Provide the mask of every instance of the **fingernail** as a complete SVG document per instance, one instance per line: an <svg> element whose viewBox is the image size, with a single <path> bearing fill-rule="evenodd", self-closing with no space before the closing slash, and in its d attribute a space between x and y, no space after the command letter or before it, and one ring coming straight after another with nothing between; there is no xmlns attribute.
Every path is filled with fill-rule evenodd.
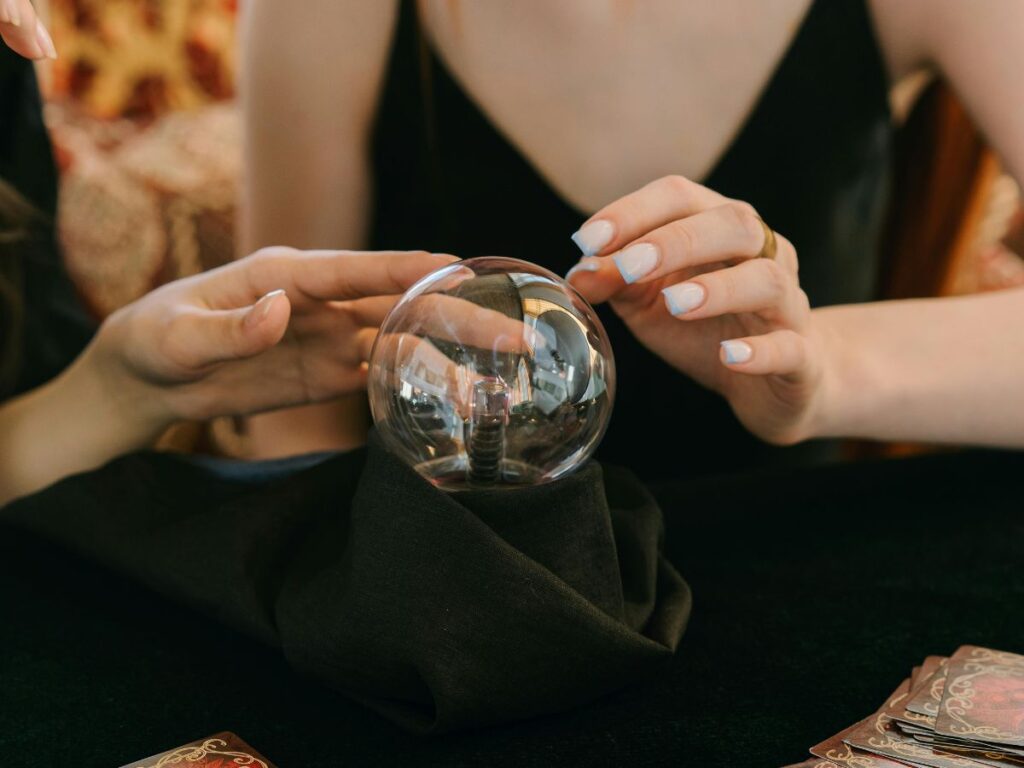
<svg viewBox="0 0 1024 768"><path fill-rule="evenodd" d="M612 240L614 233L614 227L611 221L600 219L587 223L570 237L586 256L594 256Z"/></svg>
<svg viewBox="0 0 1024 768"><path fill-rule="evenodd" d="M748 343L741 341L731 340L721 342L721 346L725 354L725 362L728 364L735 364L749 362L754 352Z"/></svg>
<svg viewBox="0 0 1024 768"><path fill-rule="evenodd" d="M580 272L587 272L591 273L599 271L600 267L600 261L595 258L584 257L565 274L565 279L569 280L573 274Z"/></svg>
<svg viewBox="0 0 1024 768"><path fill-rule="evenodd" d="M0 12L3 16L3 20L11 24L16 27L20 27L21 22L16 0L3 0L0 4Z"/></svg>
<svg viewBox="0 0 1024 768"><path fill-rule="evenodd" d="M36 39L44 55L51 60L57 60L57 52L51 37L49 33L44 26L41 21L37 20L36 29Z"/></svg>
<svg viewBox="0 0 1024 768"><path fill-rule="evenodd" d="M642 278L654 270L659 260L658 248L651 243L641 243L630 246L616 254L613 258L623 278L628 285Z"/></svg>
<svg viewBox="0 0 1024 768"><path fill-rule="evenodd" d="M671 286L664 289L662 291L668 311L675 316L687 313L703 304L706 297L706 292L703 286L697 283L688 282Z"/></svg>
<svg viewBox="0 0 1024 768"><path fill-rule="evenodd" d="M276 297L285 293L284 289L277 289L266 294L257 301L249 311L244 320L245 324L251 327L261 324L267 317L272 307L273 302Z"/></svg>

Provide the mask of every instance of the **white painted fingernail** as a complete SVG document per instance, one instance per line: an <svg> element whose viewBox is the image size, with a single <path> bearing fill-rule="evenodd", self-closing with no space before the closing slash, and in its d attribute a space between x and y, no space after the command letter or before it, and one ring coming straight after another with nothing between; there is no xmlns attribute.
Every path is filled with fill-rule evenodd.
<svg viewBox="0 0 1024 768"><path fill-rule="evenodd" d="M51 60L57 60L57 52L51 37L49 33L44 26L41 21L37 20L36 29L36 40L43 54Z"/></svg>
<svg viewBox="0 0 1024 768"><path fill-rule="evenodd" d="M614 235L614 225L608 220L600 219L587 223L570 237L586 256L593 256L610 243Z"/></svg>
<svg viewBox="0 0 1024 768"><path fill-rule="evenodd" d="M621 251L613 257L616 264L623 278L627 284L632 284L652 272L657 265L659 260L658 248L654 245L649 243L640 243L631 246Z"/></svg>
<svg viewBox="0 0 1024 768"><path fill-rule="evenodd" d="M590 258L584 257L566 273L565 277L566 281L570 279L572 275L581 272L587 272L591 273L599 271L600 267L600 261L595 258Z"/></svg>
<svg viewBox="0 0 1024 768"><path fill-rule="evenodd" d="M677 316L687 313L703 304L706 297L706 292L703 286L697 283L687 282L668 287L662 290L666 305L670 314Z"/></svg>
<svg viewBox="0 0 1024 768"><path fill-rule="evenodd" d="M725 363L732 364L745 363L751 360L753 353L752 347L746 342L734 340L720 342L725 354Z"/></svg>

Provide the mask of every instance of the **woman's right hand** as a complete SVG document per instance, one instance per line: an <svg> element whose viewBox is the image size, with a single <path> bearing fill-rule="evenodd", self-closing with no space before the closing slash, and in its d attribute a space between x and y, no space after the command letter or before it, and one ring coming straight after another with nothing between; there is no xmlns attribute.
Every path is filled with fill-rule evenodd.
<svg viewBox="0 0 1024 768"><path fill-rule="evenodd" d="M110 316L75 367L86 367L102 380L102 387L137 419L158 431L175 421L249 414L293 405L328 400L365 387L365 365L382 319L404 291L424 275L457 259L451 256L417 252L298 251L281 247L265 249L229 265L163 286Z"/></svg>
<svg viewBox="0 0 1024 768"><path fill-rule="evenodd" d="M57 59L57 53L50 35L38 16L34 8L29 0L0 0L0 36L13 51L29 59Z"/></svg>

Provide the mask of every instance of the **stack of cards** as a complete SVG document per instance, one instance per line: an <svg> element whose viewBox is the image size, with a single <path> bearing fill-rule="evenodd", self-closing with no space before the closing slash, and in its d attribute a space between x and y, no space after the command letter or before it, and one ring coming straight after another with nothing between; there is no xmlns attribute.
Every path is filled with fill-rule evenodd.
<svg viewBox="0 0 1024 768"><path fill-rule="evenodd" d="M901 768L905 766L937 768L1024 767L1024 656L973 646L962 646L952 657L929 656L894 693L879 711L835 736L810 749L815 758L800 765L821 768Z"/></svg>

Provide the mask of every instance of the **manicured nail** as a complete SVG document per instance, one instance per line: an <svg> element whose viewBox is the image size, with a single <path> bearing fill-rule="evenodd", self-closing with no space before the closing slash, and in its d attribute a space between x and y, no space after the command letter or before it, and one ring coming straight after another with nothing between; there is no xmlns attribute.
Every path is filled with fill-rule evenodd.
<svg viewBox="0 0 1024 768"><path fill-rule="evenodd" d="M614 227L611 221L600 219L587 223L570 237L586 256L593 256L612 241L614 233Z"/></svg>
<svg viewBox="0 0 1024 768"><path fill-rule="evenodd" d="M706 292L703 286L697 283L687 282L668 287L662 290L666 305L670 314L677 316L687 313L703 304L706 297Z"/></svg>
<svg viewBox="0 0 1024 768"><path fill-rule="evenodd" d="M16 0L0 0L0 17L4 21L11 24L16 27L20 27L21 23L20 14L19 14Z"/></svg>
<svg viewBox="0 0 1024 768"><path fill-rule="evenodd" d="M657 247L649 243L641 243L630 246L616 254L613 258L623 278L627 284L631 284L639 280L653 271L659 260L659 255Z"/></svg>
<svg viewBox="0 0 1024 768"><path fill-rule="evenodd" d="M730 364L745 363L751 360L753 353L752 347L746 342L734 340L720 342L725 354L725 363Z"/></svg>
<svg viewBox="0 0 1024 768"><path fill-rule="evenodd" d="M245 324L251 327L261 324L268 316L275 298L280 295L286 294L284 289L277 289L266 294L257 301L249 311L244 320Z"/></svg>
<svg viewBox="0 0 1024 768"><path fill-rule="evenodd" d="M581 272L587 272L591 273L599 271L600 267L600 260L590 257L584 257L565 274L565 279L569 280L573 274Z"/></svg>
<svg viewBox="0 0 1024 768"><path fill-rule="evenodd" d="M51 37L49 33L44 26L41 21L37 20L36 29L36 38L39 46L43 54L48 58L52 60L57 60L57 52Z"/></svg>

